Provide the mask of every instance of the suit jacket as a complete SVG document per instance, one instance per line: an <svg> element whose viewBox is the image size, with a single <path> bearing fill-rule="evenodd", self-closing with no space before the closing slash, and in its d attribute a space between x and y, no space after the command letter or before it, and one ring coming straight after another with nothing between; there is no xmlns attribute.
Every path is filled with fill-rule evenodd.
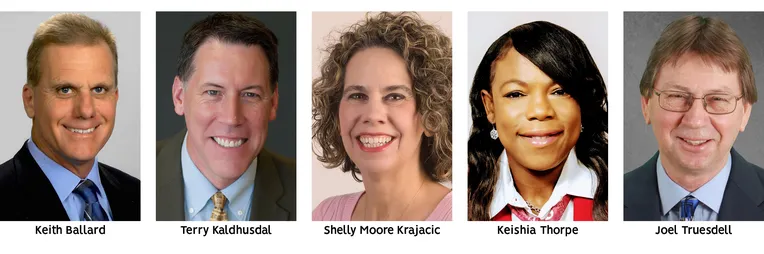
<svg viewBox="0 0 764 254"><path fill-rule="evenodd" d="M725 188L717 220L722 221L764 221L764 169L748 162L732 148L731 152L732 166L727 184ZM624 221L660 221L662 216L661 202L658 190L656 167L658 152L650 160L640 167L626 174L624 180Z"/></svg>
<svg viewBox="0 0 764 254"><path fill-rule="evenodd" d="M69 217L52 184L32 156L25 142L21 149L17 152L13 158L0 165L0 191L6 199L2 201L0 212L0 220L21 221L68 221ZM98 163L99 173L104 190L106 194L114 221L140 221L140 181L133 177L117 169L102 163Z"/></svg>
<svg viewBox="0 0 764 254"><path fill-rule="evenodd" d="M251 205L250 221L296 221L296 169L294 160L287 159L262 149L258 156L257 168ZM184 185L181 166L181 149L186 131L185 129L172 137L157 143L157 189L156 204L157 213L156 217L157 221L185 221L185 204Z"/></svg>

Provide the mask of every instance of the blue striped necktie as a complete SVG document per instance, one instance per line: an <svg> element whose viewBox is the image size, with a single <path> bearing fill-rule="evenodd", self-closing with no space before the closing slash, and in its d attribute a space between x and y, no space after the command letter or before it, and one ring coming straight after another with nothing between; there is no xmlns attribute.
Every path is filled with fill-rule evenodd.
<svg viewBox="0 0 764 254"><path fill-rule="evenodd" d="M80 182L75 189L74 193L80 197L85 201L84 218L87 221L107 221L109 220L104 210L100 204L97 197L98 189L96 185L89 179L85 179L80 181Z"/></svg>
<svg viewBox="0 0 764 254"><path fill-rule="evenodd" d="M689 195L680 201L680 219L683 221L690 221L694 220L694 216L695 210L699 203L699 200L692 196L693 195Z"/></svg>

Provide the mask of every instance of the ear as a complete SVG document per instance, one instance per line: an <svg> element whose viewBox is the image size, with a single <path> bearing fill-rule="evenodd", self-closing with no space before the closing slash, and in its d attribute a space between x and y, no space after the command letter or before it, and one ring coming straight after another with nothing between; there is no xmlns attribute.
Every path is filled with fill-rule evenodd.
<svg viewBox="0 0 764 254"><path fill-rule="evenodd" d="M433 135L434 134L426 129L424 129L424 135L427 137L432 137Z"/></svg>
<svg viewBox="0 0 764 254"><path fill-rule="evenodd" d="M272 121L276 119L278 106L279 96L277 85L274 85L274 89L271 100L271 109L270 120Z"/></svg>
<svg viewBox="0 0 764 254"><path fill-rule="evenodd" d="M483 103L487 119L491 124L495 124L494 115L494 105L492 96L489 92L485 90L481 90L482 101Z"/></svg>
<svg viewBox="0 0 764 254"><path fill-rule="evenodd" d="M23 87L22 94L22 98L24 106L25 111L28 117L32 119L33 119L35 115L34 108L34 90L29 84L25 84Z"/></svg>
<svg viewBox="0 0 764 254"><path fill-rule="evenodd" d="M743 101L743 107L744 113L740 128L740 132L742 132L744 131L750 117L752 109L752 105L749 103L745 101Z"/></svg>
<svg viewBox="0 0 764 254"><path fill-rule="evenodd" d="M183 87L183 83L178 76L176 76L173 83L172 90L172 95L175 113L181 116L184 115L184 104L183 106L184 96L185 92Z"/></svg>
<svg viewBox="0 0 764 254"><path fill-rule="evenodd" d="M644 119L646 124L649 125L651 124L649 112L649 99L650 97L641 96L641 107Z"/></svg>

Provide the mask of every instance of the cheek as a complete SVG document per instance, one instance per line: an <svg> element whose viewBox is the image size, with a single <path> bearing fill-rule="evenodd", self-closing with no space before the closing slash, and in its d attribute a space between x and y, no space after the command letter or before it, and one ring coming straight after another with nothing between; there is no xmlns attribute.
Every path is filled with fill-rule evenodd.
<svg viewBox="0 0 764 254"><path fill-rule="evenodd" d="M495 114L494 119L497 129L499 129L501 135L502 131L501 130L505 130L510 131L516 129L516 126L520 124L523 121L524 115L523 113L526 106L521 103L517 102L513 103L502 100L495 103Z"/></svg>
<svg viewBox="0 0 764 254"><path fill-rule="evenodd" d="M731 115L724 115L716 116L711 118L711 123L714 129L722 136L721 138L729 139L734 137L738 134L740 125L742 121L742 116L730 114Z"/></svg>
<svg viewBox="0 0 764 254"><path fill-rule="evenodd" d="M681 113L667 112L660 110L653 109L651 115L652 113L652 123L654 126L653 128L656 133L656 136L662 136L666 137L670 136L672 131L678 126L681 121L682 115Z"/></svg>
<svg viewBox="0 0 764 254"><path fill-rule="evenodd" d="M107 122L111 122L115 117L116 113L116 101L110 100L107 100L103 101L99 101L96 106L96 107L98 111L107 121Z"/></svg>

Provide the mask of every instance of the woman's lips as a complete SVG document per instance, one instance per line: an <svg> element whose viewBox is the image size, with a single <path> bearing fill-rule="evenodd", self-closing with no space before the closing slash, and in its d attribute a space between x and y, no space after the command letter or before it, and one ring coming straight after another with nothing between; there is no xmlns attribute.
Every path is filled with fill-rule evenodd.
<svg viewBox="0 0 764 254"><path fill-rule="evenodd" d="M557 140L559 136L564 132L561 131L535 131L531 132L526 132L517 134L523 139L528 142L533 146L538 147L543 147L548 145L552 143Z"/></svg>

